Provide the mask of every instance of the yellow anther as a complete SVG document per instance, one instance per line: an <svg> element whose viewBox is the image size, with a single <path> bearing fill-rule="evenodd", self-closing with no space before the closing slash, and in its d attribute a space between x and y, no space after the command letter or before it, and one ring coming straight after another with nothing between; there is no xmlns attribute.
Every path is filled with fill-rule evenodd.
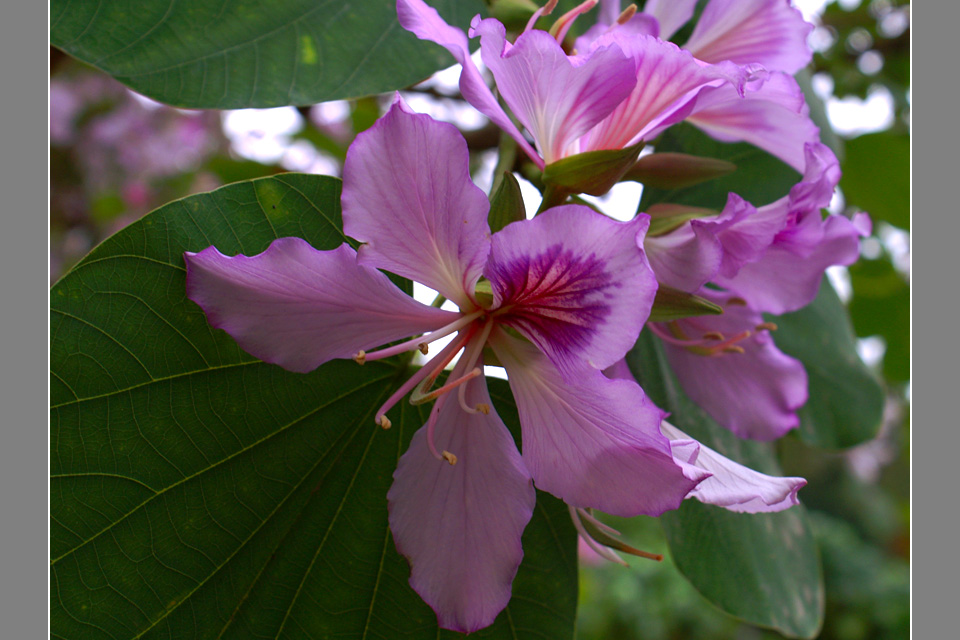
<svg viewBox="0 0 960 640"><path fill-rule="evenodd" d="M728 305L742 306L746 306L747 304L746 300L742 298L738 297L731 297L727 302Z"/></svg>
<svg viewBox="0 0 960 640"><path fill-rule="evenodd" d="M485 415L489 415L491 409L489 404L484 403L476 404L476 410Z"/></svg>
<svg viewBox="0 0 960 640"><path fill-rule="evenodd" d="M704 339L715 340L724 340L724 337L722 333L717 331L709 331L711 332L704 333L703 336Z"/></svg>
<svg viewBox="0 0 960 640"><path fill-rule="evenodd" d="M728 353L736 353L743 354L746 352L742 347L735 345L731 346L728 346L722 349L723 352Z"/></svg>
<svg viewBox="0 0 960 640"><path fill-rule="evenodd" d="M637 12L637 7L635 4L631 4L622 12L616 21L616 24L621 25L626 24Z"/></svg>
<svg viewBox="0 0 960 640"><path fill-rule="evenodd" d="M775 323L769 322L764 322L758 325L754 328L758 331L765 330L771 331L775 331L779 328Z"/></svg>
<svg viewBox="0 0 960 640"><path fill-rule="evenodd" d="M359 352L352 357L354 361L361 365L365 364L366 358L366 353L364 350L357 351Z"/></svg>
<svg viewBox="0 0 960 640"><path fill-rule="evenodd" d="M423 342L422 342L417 345L417 347L419 350L423 355L427 355L429 351L429 347L427 343Z"/></svg>
<svg viewBox="0 0 960 640"><path fill-rule="evenodd" d="M383 415L378 418L376 422L382 429L386 430L392 427L392 423L386 415Z"/></svg>
<svg viewBox="0 0 960 640"><path fill-rule="evenodd" d="M457 456L452 453L448 451L444 450L441 455L448 463L452 466L456 465L457 461Z"/></svg>

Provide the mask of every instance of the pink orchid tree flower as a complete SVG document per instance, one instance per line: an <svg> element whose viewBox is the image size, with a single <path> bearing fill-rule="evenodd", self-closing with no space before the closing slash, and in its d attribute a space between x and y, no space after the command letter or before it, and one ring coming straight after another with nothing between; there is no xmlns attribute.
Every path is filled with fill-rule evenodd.
<svg viewBox="0 0 960 640"><path fill-rule="evenodd" d="M597 38L581 53L568 56L559 42L576 16L597 4L592 0L583 3L558 21L561 26L556 36L532 28L534 18L512 44L507 40L505 27L495 19L473 18L469 36L480 37L482 61L491 70L501 97L532 138L537 151L531 153L530 145L515 126L501 124L509 119L492 94L469 55L467 35L443 21L436 10L419 0L396 0L400 24L420 38L445 46L463 67L460 84L464 98L508 132L540 168L571 155L589 151L624 148L687 116L701 89L732 84L737 90L746 78L744 71L732 63L704 64L672 44L644 34L639 30L615 29Z"/></svg>
<svg viewBox="0 0 960 640"><path fill-rule="evenodd" d="M770 333L776 326L763 320L762 313L782 314L802 308L815 299L825 270L831 266L852 264L859 256L859 240L871 231L867 214L857 214L852 220L840 215L822 216L821 212L829 203L840 176L838 160L828 147L819 143L805 145L805 177L783 198L758 208L731 192L724 210L716 217L690 220L666 235L645 238L645 249L659 283L699 295L724 308L724 314L649 325L651 331L664 342L668 359L686 393L718 422L741 437L772 441L800 424L796 411L807 401L807 378L801 363L778 350Z"/></svg>
<svg viewBox="0 0 960 640"><path fill-rule="evenodd" d="M633 380L610 380L601 371L620 360L635 341L650 310L657 285L641 246L648 216L622 224L579 205L560 206L491 234L487 222L489 199L469 179L467 144L453 126L411 112L399 98L386 115L354 141L347 154L342 195L344 232L363 243L357 252L346 243L331 251L318 251L299 238L280 238L260 255L227 257L213 247L186 255L188 296L203 308L211 324L228 332L249 353L293 371L307 372L334 358L351 358L361 363L428 347L440 337L454 335L453 340L396 390L374 415L380 427L390 427L389 412L409 392L411 403L436 402L400 460L388 496L389 523L398 551L411 562L410 584L437 613L439 626L468 633L489 625L510 599L512 582L523 556L520 538L534 507L534 485L559 497L575 509L595 508L617 515L660 514L689 497L737 511L781 510L795 504L801 478L772 478L740 466L661 424L662 415ZM522 455L491 403L481 367L492 356L505 367L521 418ZM459 305L458 313L423 305L402 293L379 268L422 283ZM432 391L434 381L462 350L444 385ZM369 348L414 336L380 351Z"/></svg>

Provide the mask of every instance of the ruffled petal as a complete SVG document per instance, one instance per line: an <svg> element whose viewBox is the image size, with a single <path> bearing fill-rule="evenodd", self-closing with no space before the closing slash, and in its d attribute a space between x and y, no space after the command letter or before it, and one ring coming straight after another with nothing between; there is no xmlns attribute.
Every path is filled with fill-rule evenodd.
<svg viewBox="0 0 960 640"><path fill-rule="evenodd" d="M187 296L203 308L211 325L227 331L244 350L266 362L277 364L291 371L307 372L334 358L349 358L362 349L367 349L404 337L439 328L455 320L459 315L421 304L402 292L382 272L357 264L355 251L345 244L332 251L318 251L301 238L282 238L274 241L262 254L251 257L240 255L228 258L212 246L198 253L184 253L187 269Z"/></svg>
<svg viewBox="0 0 960 640"><path fill-rule="evenodd" d="M538 488L552 493L574 507L595 508L619 516L656 515L678 507L683 499L708 474L674 462L669 443L658 430L663 413L650 402L636 383L625 380L611 380L595 369L584 369L576 383L565 383L553 365L534 347L496 329L489 342L506 370L519 413L522 429L523 459Z"/></svg>
<svg viewBox="0 0 960 640"><path fill-rule="evenodd" d="M677 345L665 343L667 358L681 385L689 397L719 423L741 437L762 440L774 440L800 424L797 411L807 400L807 375L801 362L782 353L774 343L774 336L768 331L755 329L765 321L761 314L746 307L727 304L724 309L724 314L677 321L677 325L692 338L711 332L718 332L728 339L748 330L752 334L736 343L743 353L730 352L713 355L701 355ZM699 294L723 306L726 296L705 289Z"/></svg>
<svg viewBox="0 0 960 640"><path fill-rule="evenodd" d="M721 277L732 278L744 264L758 260L772 244L776 236L788 223L789 209L785 202L780 202L758 209L734 193L729 193L727 203L717 220L707 220L695 221L714 234L722 247L723 253L719 271Z"/></svg>
<svg viewBox="0 0 960 640"><path fill-rule="evenodd" d="M468 633L491 624L510 599L512 583L523 556L520 537L534 510L535 491L511 435L495 412L471 414L462 411L455 397L441 396L435 434L437 447L457 454L458 462L452 466L431 456L427 445L426 426L417 432L394 473L394 482L387 495L390 527L398 550L411 564L410 584L437 613L439 627ZM491 403L482 377L468 385L467 398L470 403Z"/></svg>
<svg viewBox="0 0 960 640"><path fill-rule="evenodd" d="M761 72L755 79L747 83L744 95L740 96L733 86L709 88L699 94L695 105L687 120L713 137L724 142L747 142L770 153L799 171L803 171L805 166L804 145L819 141L819 129L812 121L801 90L794 79L786 74Z"/></svg>
<svg viewBox="0 0 960 640"><path fill-rule="evenodd" d="M659 284L686 292L694 292L715 276L719 269L723 255L723 249L715 234L698 220L686 222L678 228L664 235L653 237L647 236L644 241L644 248Z"/></svg>
<svg viewBox="0 0 960 640"><path fill-rule="evenodd" d="M635 62L636 85L627 98L618 104L612 112L581 140L581 150L617 149L626 147L643 139L649 139L664 128L685 118L693 107L697 94L706 87L730 84L738 91L743 81L745 72L732 64L714 65L702 65L688 52L682 50L675 45L649 36L630 36L616 29L596 41L595 46L617 46Z"/></svg>
<svg viewBox="0 0 960 640"><path fill-rule="evenodd" d="M648 0L644 6L643 12L651 15L658 20L660 27L660 38L667 40L681 27L689 21L693 13L698 0Z"/></svg>
<svg viewBox="0 0 960 640"><path fill-rule="evenodd" d="M756 513L781 511L799 503L797 493L806 483L805 479L797 477L776 477L763 474L735 462L691 438L686 434L664 420L661 425L662 433L669 438L678 463L708 472L712 475L701 482L688 496L707 504L712 504L737 512Z"/></svg>
<svg viewBox="0 0 960 640"><path fill-rule="evenodd" d="M807 217L811 226L821 225L819 241L809 246L810 251L804 256L778 245L771 246L758 261L744 265L733 279L717 278L717 283L744 299L753 308L778 315L799 309L813 301L817 294L824 273L827 267L835 265L850 265L859 258L859 239L864 233L864 227L842 216L832 215L821 221L811 216Z"/></svg>
<svg viewBox="0 0 960 640"><path fill-rule="evenodd" d="M702 13L690 38L684 46L700 60L713 63L729 60L738 64L758 63L771 70L782 71L792 75L807 65L812 57L812 51L807 43L807 38L814 26L805 22L800 11L790 5L789 0L710 0Z"/></svg>
<svg viewBox="0 0 960 640"><path fill-rule="evenodd" d="M633 345L651 309L657 285L641 247L649 219L644 214L629 222L618 222L581 205L567 205L551 209L531 220L512 223L493 236L492 249L484 275L492 284L495 308L500 310L497 320L518 330L536 344L565 375L586 366L602 369L619 360Z"/></svg>
<svg viewBox="0 0 960 640"><path fill-rule="evenodd" d="M578 151L573 145L577 139L610 113L633 89L637 82L634 63L615 45L595 47L588 55L568 57L556 40L545 31L534 30L521 34L512 46L506 41L505 27L494 19L476 22L474 32L480 36L483 61L495 77L498 90L515 115L532 135L546 164Z"/></svg>
<svg viewBox="0 0 960 640"><path fill-rule="evenodd" d="M428 6L421 0L397 0L397 11L400 25L421 39L431 41L447 49L462 67L459 85L461 93L468 102L516 140L525 153L536 163L543 163L539 156L525 139L499 104L493 93L486 84L479 70L471 58L466 34L461 30L451 26L442 19L434 8Z"/></svg>
<svg viewBox="0 0 960 640"><path fill-rule="evenodd" d="M358 136L349 149L345 160L342 198L344 233L366 244L359 249L359 263L387 270L431 287L463 307L469 304L473 288L481 273L489 251L488 198L470 179L468 150L464 139L453 125L436 121L426 115L413 113L399 98L387 113L368 130Z"/></svg>

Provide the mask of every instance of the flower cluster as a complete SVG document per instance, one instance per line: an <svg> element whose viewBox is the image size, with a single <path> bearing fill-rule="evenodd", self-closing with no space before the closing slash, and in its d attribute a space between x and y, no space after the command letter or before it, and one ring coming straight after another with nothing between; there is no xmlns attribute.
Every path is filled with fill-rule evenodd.
<svg viewBox="0 0 960 640"><path fill-rule="evenodd" d="M470 180L467 145L455 128L411 111L399 96L384 117L351 144L344 167L342 203L344 233L362 244L320 252L299 238L280 238L259 256L224 256L214 247L186 255L188 296L249 353L292 371L307 372L335 358L370 361L415 351L432 356L375 411L375 422L389 429L391 409L408 394L413 404L433 402L428 418L400 460L387 496L391 529L398 551L411 562L410 584L436 612L440 627L469 632L489 625L510 599L512 582L522 558L521 535L534 510L535 487L565 500L583 537L603 526L589 510L625 516L662 514L689 498L743 513L777 511L795 504L804 479L769 477L731 461L671 426L625 369L623 358L645 327L664 341L670 362L689 394L722 424L741 436L771 440L796 425L796 410L807 398L803 366L776 350L761 313L793 310L811 301L825 267L855 260L863 221L820 216L839 176L835 159L818 138L791 74L810 60L803 41L807 27L785 0L710 1L684 49L664 40L690 18L695 2L648 2L646 15L605 2L599 23L577 40L573 54L560 46L574 19L597 3L590 0L559 19L548 33L533 26L556 2L546 4L512 43L497 20L475 18L469 36L480 38L481 55L503 100L527 133L518 130L470 58L467 34L447 24L421 0L397 0L402 26L447 48L462 65L461 90L467 100L505 130L541 170L585 153L632 148L684 119L723 140L748 140L805 172L803 178L784 199L758 208L732 194L723 212L651 211L621 223L583 205L545 202L540 214L490 233L488 197ZM724 314L648 323L658 287L668 287L722 308ZM490 400L482 366L492 362L504 366L520 417L522 445L518 448ZM456 312L418 303L393 284L384 271L424 284L458 306ZM453 337L433 355L431 344Z"/></svg>

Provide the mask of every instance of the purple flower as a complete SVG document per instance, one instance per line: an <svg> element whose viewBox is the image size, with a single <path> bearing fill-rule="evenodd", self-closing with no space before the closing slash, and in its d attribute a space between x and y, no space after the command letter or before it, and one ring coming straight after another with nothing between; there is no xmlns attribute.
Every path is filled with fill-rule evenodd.
<svg viewBox="0 0 960 640"><path fill-rule="evenodd" d="M859 238L869 233L869 218L863 213L851 219L837 215L821 216L821 209L828 205L840 176L837 160L829 148L819 143L805 145L805 177L783 198L758 208L732 193L720 215L689 220L667 234L645 238L645 248L659 283L700 295L724 308L724 315L685 319L649 328L665 342L667 356L686 393L722 425L742 437L764 440L776 439L800 423L796 412L807 400L807 379L801 363L777 350L770 332L776 326L763 321L762 312L781 314L802 308L814 300L826 268L833 265L849 265L859 257ZM714 288L702 287L710 281Z"/></svg>
<svg viewBox="0 0 960 640"><path fill-rule="evenodd" d="M212 325L225 330L253 356L304 373L333 358L352 358L360 363L418 349L425 353L436 339L453 334L454 338L376 410L376 423L389 428L388 411L410 392L412 404L436 400L427 420L399 461L388 496L389 522L397 548L411 562L411 586L435 609L441 627L468 632L490 625L510 599L512 581L522 558L521 535L535 507L533 483L577 508L596 508L618 515L659 514L692 497L737 510L777 510L794 504L803 479L765 477L700 448L697 442L661 433L661 415L634 381L609 379L600 371L621 360L636 339L651 308L656 284L641 247L648 217L622 224L576 204L550 209L533 220L516 222L491 235L486 220L490 203L469 178L467 145L453 126L413 113L399 99L384 117L357 138L346 156L342 201L345 233L364 243L356 253L347 243L332 251L318 251L299 238L278 238L260 255L225 257L213 247L186 255L188 296L202 307ZM491 354L505 367L521 418L522 456L490 400L481 367ZM442 311L406 297L378 268L424 283L458 305L459 312ZM433 390L433 383L461 349L462 353L442 387ZM412 335L416 337L374 352L367 349Z"/></svg>
<svg viewBox="0 0 960 640"><path fill-rule="evenodd" d="M508 132L540 167L573 154L602 149L617 149L629 146L686 117L699 91L706 87L718 87L730 83L739 87L746 76L734 64L707 65L674 45L629 29L615 29L591 42L588 49L577 55L567 55L554 35L528 27L512 44L506 40L506 29L498 20L474 18L469 36L480 36L482 61L491 70L502 98L532 137L537 148L534 152L492 95L469 56L466 34L446 24L436 11L421 0L397 0L400 24L422 39L433 41L447 48L463 67L459 86L466 100ZM577 14L593 6L589 1L560 19L559 39Z"/></svg>

